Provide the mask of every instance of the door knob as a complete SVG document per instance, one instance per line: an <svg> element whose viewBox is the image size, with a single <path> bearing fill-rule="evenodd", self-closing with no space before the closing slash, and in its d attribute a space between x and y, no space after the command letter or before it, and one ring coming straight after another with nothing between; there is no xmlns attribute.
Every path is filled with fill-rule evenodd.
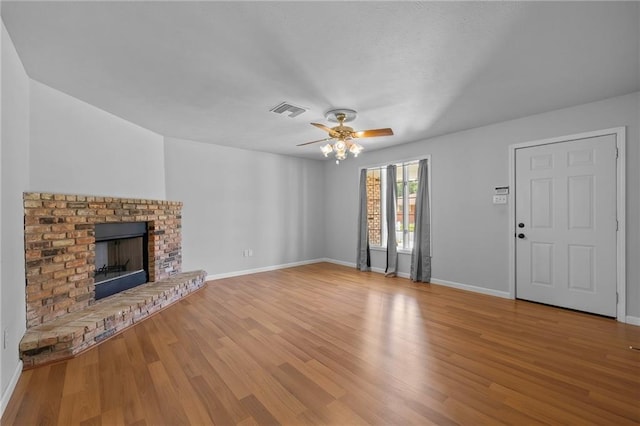
<svg viewBox="0 0 640 426"><path fill-rule="evenodd" d="M525 224L524 226L524 223L519 223L518 226L520 228L524 228Z"/></svg>
<svg viewBox="0 0 640 426"><path fill-rule="evenodd" d="M525 238L525 234L521 233L520 233L516 236L520 239L524 239Z"/></svg>

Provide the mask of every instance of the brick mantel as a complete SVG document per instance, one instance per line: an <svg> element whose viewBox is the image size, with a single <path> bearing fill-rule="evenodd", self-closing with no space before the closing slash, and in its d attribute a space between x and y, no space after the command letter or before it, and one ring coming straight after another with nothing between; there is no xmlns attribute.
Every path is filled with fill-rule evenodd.
<svg viewBox="0 0 640 426"><path fill-rule="evenodd" d="M27 313L27 328L46 323L66 314L80 310L95 303L94 265L95 257L95 224L113 222L146 222L148 232L149 282L158 281L181 272L182 257L181 244L181 202L62 194L40 193L30 192L23 195L25 215L24 219Z"/></svg>

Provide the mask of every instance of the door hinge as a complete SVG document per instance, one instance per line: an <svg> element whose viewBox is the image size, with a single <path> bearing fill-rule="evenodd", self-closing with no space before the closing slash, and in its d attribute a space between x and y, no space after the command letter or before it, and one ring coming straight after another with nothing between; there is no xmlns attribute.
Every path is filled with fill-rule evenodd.
<svg viewBox="0 0 640 426"><path fill-rule="evenodd" d="M619 231L619 222L620 221L616 220L616 231Z"/></svg>
<svg viewBox="0 0 640 426"><path fill-rule="evenodd" d="M620 293L616 292L616 304L619 303L619 294Z"/></svg>
<svg viewBox="0 0 640 426"><path fill-rule="evenodd" d="M620 148L616 147L616 159L619 158L619 149Z"/></svg>

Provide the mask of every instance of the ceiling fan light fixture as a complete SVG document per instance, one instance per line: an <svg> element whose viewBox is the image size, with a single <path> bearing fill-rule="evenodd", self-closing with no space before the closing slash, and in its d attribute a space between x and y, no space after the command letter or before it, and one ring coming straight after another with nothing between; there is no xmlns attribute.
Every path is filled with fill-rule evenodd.
<svg viewBox="0 0 640 426"><path fill-rule="evenodd" d="M333 152L335 152L335 157L338 164L340 160L345 160L350 152L355 158L363 151L363 147L359 144L351 141L352 140L338 139L334 144L328 143L320 147L321 151L326 158Z"/></svg>
<svg viewBox="0 0 640 426"><path fill-rule="evenodd" d="M351 153L356 157L362 152L363 148L362 146L356 143L352 143L349 149L350 154Z"/></svg>
<svg viewBox="0 0 640 426"><path fill-rule="evenodd" d="M338 122L337 126L331 127L318 123L309 123L312 125L328 133L329 137L324 139L299 144L298 146L302 146L329 140L336 140L332 143L330 142L321 147L321 151L326 158L332 153L335 153L336 163L346 159L350 153L355 158L363 151L363 146L355 142L354 139L387 136L391 136L394 134L392 128L384 128L356 131L352 128L343 124L345 123L354 120L357 114L355 110L347 109L334 109L326 112L325 117L330 121Z"/></svg>
<svg viewBox="0 0 640 426"><path fill-rule="evenodd" d="M322 152L325 157L327 157L332 151L333 153L333 148L331 144L327 144L323 146L322 145L321 150Z"/></svg>

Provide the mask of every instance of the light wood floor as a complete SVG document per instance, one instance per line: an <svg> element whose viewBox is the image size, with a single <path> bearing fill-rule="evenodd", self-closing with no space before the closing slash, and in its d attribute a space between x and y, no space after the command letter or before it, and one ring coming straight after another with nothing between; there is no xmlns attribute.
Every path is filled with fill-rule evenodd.
<svg viewBox="0 0 640 426"><path fill-rule="evenodd" d="M427 424L574 424L623 425L640 423L640 352L629 349L629 345L640 345L640 328L608 319L520 301L507 300L394 278L328 264L317 264L301 267L210 282L207 287L75 359L23 372L2 421L2 425L111 425L126 424L145 425L362 424L392 425Z"/></svg>

